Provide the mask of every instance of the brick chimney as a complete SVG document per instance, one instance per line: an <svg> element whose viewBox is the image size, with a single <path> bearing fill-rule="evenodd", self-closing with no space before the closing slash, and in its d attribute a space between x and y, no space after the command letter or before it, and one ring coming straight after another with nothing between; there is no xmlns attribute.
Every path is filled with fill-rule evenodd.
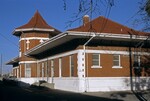
<svg viewBox="0 0 150 101"><path fill-rule="evenodd" d="M89 15L84 15L83 18L83 25L84 25L89 22L90 22L90 20Z"/></svg>

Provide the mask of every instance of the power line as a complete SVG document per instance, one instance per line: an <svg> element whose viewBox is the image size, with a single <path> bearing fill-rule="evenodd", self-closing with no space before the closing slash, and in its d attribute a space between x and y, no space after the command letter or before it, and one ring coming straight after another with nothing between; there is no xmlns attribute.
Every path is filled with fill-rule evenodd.
<svg viewBox="0 0 150 101"><path fill-rule="evenodd" d="M139 6L139 10L137 11L123 23L126 25L128 23L130 22L128 21L132 21L133 18L137 18L134 20L134 23L132 23L133 25L138 24L142 25L140 24L144 22L140 22L145 19L142 19L146 17L146 18L149 18L145 16L147 15L146 14L144 11L145 7L144 6L146 5L146 1L144 0L145 1L141 0L143 1L137 3L141 4ZM140 18L140 16L141 16L141 17Z"/></svg>
<svg viewBox="0 0 150 101"><path fill-rule="evenodd" d="M2 37L13 45L17 47L18 49L18 45L6 37L1 33L0 34L1 38Z"/></svg>
<svg viewBox="0 0 150 101"><path fill-rule="evenodd" d="M107 4L106 13L105 11L106 21L104 18L102 22L102 26L100 32L101 33L105 28L107 23L111 10L112 6L114 5L114 1L113 0L109 0Z"/></svg>

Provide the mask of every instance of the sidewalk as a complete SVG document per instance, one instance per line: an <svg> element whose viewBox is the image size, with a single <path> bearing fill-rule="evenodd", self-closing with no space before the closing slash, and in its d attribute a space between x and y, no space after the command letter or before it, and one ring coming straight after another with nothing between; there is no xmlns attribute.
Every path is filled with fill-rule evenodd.
<svg viewBox="0 0 150 101"><path fill-rule="evenodd" d="M124 91L108 92L91 92L77 93L65 91L54 89L44 89L30 88L32 91L39 92L40 90L40 93L45 95L46 96L53 95L57 95L73 97L80 95L99 98L104 98L112 100L115 100L113 99L120 101L150 101L150 91L144 91L136 92L128 91Z"/></svg>
<svg viewBox="0 0 150 101"><path fill-rule="evenodd" d="M93 96L100 97L101 97L113 99L116 99L126 101L150 101L150 91L142 91L138 93L138 92L133 93L132 91L118 91L114 92L87 92L82 94Z"/></svg>

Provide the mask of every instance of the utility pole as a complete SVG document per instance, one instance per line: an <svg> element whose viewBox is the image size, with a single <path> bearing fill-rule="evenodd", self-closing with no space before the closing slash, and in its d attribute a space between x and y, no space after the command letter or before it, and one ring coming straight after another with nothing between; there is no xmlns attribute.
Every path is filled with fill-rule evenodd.
<svg viewBox="0 0 150 101"><path fill-rule="evenodd" d="M1 78L3 75L3 69L2 58L2 53L1 55Z"/></svg>

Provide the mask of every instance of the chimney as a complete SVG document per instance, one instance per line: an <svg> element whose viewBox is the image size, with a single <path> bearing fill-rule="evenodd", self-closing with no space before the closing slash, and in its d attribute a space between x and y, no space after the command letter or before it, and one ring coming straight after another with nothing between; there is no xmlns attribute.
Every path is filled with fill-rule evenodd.
<svg viewBox="0 0 150 101"><path fill-rule="evenodd" d="M83 18L83 25L85 26L86 23L90 22L90 20L89 15L84 15Z"/></svg>

